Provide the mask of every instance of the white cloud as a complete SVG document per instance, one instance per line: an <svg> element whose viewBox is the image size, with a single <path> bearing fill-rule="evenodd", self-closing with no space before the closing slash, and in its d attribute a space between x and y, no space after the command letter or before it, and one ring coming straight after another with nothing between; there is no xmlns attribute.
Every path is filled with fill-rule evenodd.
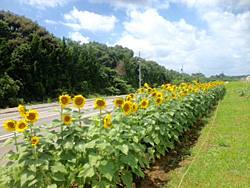
<svg viewBox="0 0 250 188"><path fill-rule="evenodd" d="M117 8L134 9L138 8L143 9L155 8L158 9L165 9L169 8L169 1L167 0L89 0L90 2L95 3L105 3L109 4L114 7Z"/></svg>
<svg viewBox="0 0 250 188"><path fill-rule="evenodd" d="M46 18L45 23L53 25L58 24L58 22L53 20L49 20L47 19Z"/></svg>
<svg viewBox="0 0 250 188"><path fill-rule="evenodd" d="M69 38L70 38L75 41L80 41L81 44L85 43L89 43L89 37L86 37L82 36L82 34L78 32L70 32L69 34Z"/></svg>
<svg viewBox="0 0 250 188"><path fill-rule="evenodd" d="M28 4L34 6L38 7L36 8L44 9L46 7L55 7L64 5L70 2L75 1L73 0L18 0L22 3Z"/></svg>
<svg viewBox="0 0 250 188"><path fill-rule="evenodd" d="M230 75L249 74L250 72L250 63L249 59L250 55L250 11L235 15L229 12L208 11L202 16L208 26L208 30L199 29L189 24L183 19L182 19L177 22L171 22L163 17L154 9L150 9L143 12L135 10L128 12L129 20L123 23L125 30L121 39L116 43L127 47L133 49L136 55L140 51L143 58L155 61L169 69L173 69L179 71L181 66L184 65L184 71L188 73L202 72L208 76L221 73L222 70L226 74Z"/></svg>
<svg viewBox="0 0 250 188"><path fill-rule="evenodd" d="M70 13L64 15L64 19L68 22L64 23L67 27L68 26L77 31L83 29L89 30L93 32L99 31L103 31L107 32L112 30L115 26L115 24L117 21L116 17L112 15L113 16L105 16L91 12L87 11L80 11L78 10L74 7L72 11L70 11Z"/></svg>

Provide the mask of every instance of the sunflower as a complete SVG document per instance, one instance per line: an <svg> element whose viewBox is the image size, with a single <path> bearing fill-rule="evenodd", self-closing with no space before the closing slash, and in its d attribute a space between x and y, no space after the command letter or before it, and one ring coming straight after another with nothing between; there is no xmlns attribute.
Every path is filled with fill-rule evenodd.
<svg viewBox="0 0 250 188"><path fill-rule="evenodd" d="M111 122L111 114L108 114L104 119L104 127L105 129L109 129L113 127L112 123Z"/></svg>
<svg viewBox="0 0 250 188"><path fill-rule="evenodd" d="M157 96L157 92L153 92L151 95L154 100Z"/></svg>
<svg viewBox="0 0 250 188"><path fill-rule="evenodd" d="M80 108L84 107L84 106L86 102L86 98L85 98L81 95L76 95L73 100L73 104L76 108Z"/></svg>
<svg viewBox="0 0 250 188"><path fill-rule="evenodd" d="M63 120L65 125L67 125L71 124L72 120L72 117L69 115L65 115L62 117L62 121Z"/></svg>
<svg viewBox="0 0 250 188"><path fill-rule="evenodd" d="M163 102L163 101L162 97L158 97L155 101L155 102L157 105L161 105Z"/></svg>
<svg viewBox="0 0 250 188"><path fill-rule="evenodd" d="M176 91L177 90L177 86L175 85L172 86L173 91Z"/></svg>
<svg viewBox="0 0 250 188"><path fill-rule="evenodd" d="M21 105L19 105L18 108L18 110L21 116L24 117L25 117L26 111L25 107Z"/></svg>
<svg viewBox="0 0 250 188"><path fill-rule="evenodd" d="M126 99L126 101L132 101L132 98L129 96L127 96Z"/></svg>
<svg viewBox="0 0 250 188"><path fill-rule="evenodd" d="M16 130L16 122L13 120L9 120L4 123L4 127L7 131L11 132L15 130Z"/></svg>
<svg viewBox="0 0 250 188"><path fill-rule="evenodd" d="M180 94L179 93L178 97L181 101L182 98L182 95Z"/></svg>
<svg viewBox="0 0 250 188"><path fill-rule="evenodd" d="M172 95L172 99L175 99L177 96L177 94L173 92Z"/></svg>
<svg viewBox="0 0 250 188"><path fill-rule="evenodd" d="M162 89L165 89L166 87L166 85L162 85Z"/></svg>
<svg viewBox="0 0 250 188"><path fill-rule="evenodd" d="M140 104L141 106L141 108L148 108L149 104L149 101L145 99L143 100L142 100Z"/></svg>
<svg viewBox="0 0 250 188"><path fill-rule="evenodd" d="M171 96L167 95L164 97L164 100L168 100L170 97Z"/></svg>
<svg viewBox="0 0 250 188"><path fill-rule="evenodd" d="M118 98L114 101L114 105L117 107L121 107L124 102L124 100L120 98Z"/></svg>
<svg viewBox="0 0 250 188"><path fill-rule="evenodd" d="M197 93L198 91L197 87L195 90L194 88L194 93Z"/></svg>
<svg viewBox="0 0 250 188"><path fill-rule="evenodd" d="M148 87L150 88L147 88L147 93L150 94L152 93L152 88Z"/></svg>
<svg viewBox="0 0 250 188"><path fill-rule="evenodd" d="M24 132L28 127L28 125L26 121L22 120L21 120L17 122L16 126L16 130L19 132Z"/></svg>
<svg viewBox="0 0 250 188"><path fill-rule="evenodd" d="M32 123L37 122L39 116L37 111L35 110L29 110L26 114L25 119L30 122Z"/></svg>
<svg viewBox="0 0 250 188"><path fill-rule="evenodd" d="M132 106L132 112L135 113L137 112L138 106L136 103L133 103Z"/></svg>
<svg viewBox="0 0 250 188"><path fill-rule="evenodd" d="M184 89L184 94L186 97L189 93L189 90L187 89L185 91Z"/></svg>
<svg viewBox="0 0 250 188"><path fill-rule="evenodd" d="M146 82L144 85L148 90L149 86Z"/></svg>
<svg viewBox="0 0 250 188"><path fill-rule="evenodd" d="M145 89L144 88L140 88L139 90L138 88L138 93L144 93L145 91Z"/></svg>
<svg viewBox="0 0 250 188"><path fill-rule="evenodd" d="M62 95L59 97L59 101L61 105L63 108L70 104L71 102L71 98L67 93L66 95Z"/></svg>
<svg viewBox="0 0 250 188"><path fill-rule="evenodd" d="M37 136L33 136L35 137L31 138L31 142L32 146L36 146L38 143L39 142L39 138Z"/></svg>
<svg viewBox="0 0 250 188"><path fill-rule="evenodd" d="M163 96L163 92L162 91L157 93L157 98L162 98Z"/></svg>
<svg viewBox="0 0 250 188"><path fill-rule="evenodd" d="M96 99L94 104L95 108L102 110L106 108L107 107L106 102L104 99L99 98L97 99Z"/></svg>
<svg viewBox="0 0 250 188"><path fill-rule="evenodd" d="M129 116L132 111L132 102L131 101L128 101L124 102L124 104L122 106L123 111L126 116Z"/></svg>
<svg viewBox="0 0 250 188"><path fill-rule="evenodd" d="M131 93L133 94L129 94L129 95L131 98L131 100L134 100L135 98L135 94Z"/></svg>

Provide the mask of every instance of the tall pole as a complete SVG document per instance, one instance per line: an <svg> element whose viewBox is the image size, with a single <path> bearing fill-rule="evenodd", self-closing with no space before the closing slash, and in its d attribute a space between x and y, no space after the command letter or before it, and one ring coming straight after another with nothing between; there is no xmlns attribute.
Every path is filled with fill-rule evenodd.
<svg viewBox="0 0 250 188"><path fill-rule="evenodd" d="M140 50L139 52L139 88L141 88L141 67L140 54Z"/></svg>
<svg viewBox="0 0 250 188"><path fill-rule="evenodd" d="M183 82L183 64L181 69L182 73L182 84Z"/></svg>

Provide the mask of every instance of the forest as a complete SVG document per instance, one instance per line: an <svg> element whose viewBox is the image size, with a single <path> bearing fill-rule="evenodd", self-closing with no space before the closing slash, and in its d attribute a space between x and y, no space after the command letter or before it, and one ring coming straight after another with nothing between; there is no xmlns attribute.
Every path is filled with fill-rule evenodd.
<svg viewBox="0 0 250 188"><path fill-rule="evenodd" d="M63 37L62 39L56 37L45 29L39 26L38 23L24 17L10 12L0 11L0 71L0 104L0 108L13 107L21 103L40 102L46 102L57 98L60 94L67 93L71 95L81 94L88 98L91 95L113 95L126 94L137 90L139 81L138 74L139 60L141 63L141 70L142 84L147 83L154 87L163 84L169 83L178 85L182 82L190 82L193 80L210 81L203 74L199 73L190 75L172 70L168 70L164 67L153 61L147 61L142 58L136 57L133 51L118 45L112 47L96 42L92 42L85 44L81 44L68 38Z"/></svg>

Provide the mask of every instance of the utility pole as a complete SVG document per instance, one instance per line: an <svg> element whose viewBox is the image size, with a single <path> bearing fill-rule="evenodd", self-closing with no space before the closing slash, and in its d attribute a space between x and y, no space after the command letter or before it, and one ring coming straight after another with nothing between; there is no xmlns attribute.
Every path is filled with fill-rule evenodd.
<svg viewBox="0 0 250 188"><path fill-rule="evenodd" d="M140 50L139 53L139 57L138 61L139 65L139 88L141 88L141 67L140 54Z"/></svg>

